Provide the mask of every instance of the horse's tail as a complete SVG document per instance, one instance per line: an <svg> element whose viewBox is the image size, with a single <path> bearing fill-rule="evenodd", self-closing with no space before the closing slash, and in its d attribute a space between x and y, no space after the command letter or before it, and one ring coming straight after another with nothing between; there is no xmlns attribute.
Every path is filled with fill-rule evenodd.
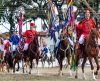
<svg viewBox="0 0 100 81"><path fill-rule="evenodd" d="M13 66L13 61L11 56L9 59L9 65L11 69Z"/></svg>
<svg viewBox="0 0 100 81"><path fill-rule="evenodd" d="M10 68L13 68L13 60L11 54L6 54L6 60Z"/></svg>

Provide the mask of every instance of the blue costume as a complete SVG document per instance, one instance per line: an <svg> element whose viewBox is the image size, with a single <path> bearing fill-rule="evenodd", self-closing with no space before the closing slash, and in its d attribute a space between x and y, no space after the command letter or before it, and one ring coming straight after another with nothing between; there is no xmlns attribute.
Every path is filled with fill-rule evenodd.
<svg viewBox="0 0 100 81"><path fill-rule="evenodd" d="M44 47L42 51L45 55L46 54L49 52L49 49L46 47Z"/></svg>
<svg viewBox="0 0 100 81"><path fill-rule="evenodd" d="M16 35L12 35L10 38L10 43L11 41L13 45L17 45L18 44L20 40L18 36Z"/></svg>
<svg viewBox="0 0 100 81"><path fill-rule="evenodd" d="M12 49L11 48L12 52L16 53L15 52L17 47L20 40L18 36L14 34L9 38L11 39L9 39L11 43L11 47Z"/></svg>

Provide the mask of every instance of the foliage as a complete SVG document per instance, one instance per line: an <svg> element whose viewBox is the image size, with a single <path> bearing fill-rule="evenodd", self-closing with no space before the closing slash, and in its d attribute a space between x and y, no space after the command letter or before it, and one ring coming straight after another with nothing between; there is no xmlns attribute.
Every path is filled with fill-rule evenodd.
<svg viewBox="0 0 100 81"><path fill-rule="evenodd" d="M10 32L12 35L12 32L16 29L15 24L18 23L19 15L18 16L20 8L20 7L24 7L25 11L24 17L23 21L24 21L31 18L34 20L38 18L38 17L44 20L47 20L48 2L48 0L0 0L0 18L2 17L4 20L5 21L7 20L10 24L11 28L10 26ZM98 9L99 0L87 0L91 7L97 11ZM62 14L61 13L61 7L64 2L64 0L53 0L53 3L54 1L56 6L57 6L59 14ZM83 0L72 0L75 1L74 4L75 5L80 9L82 9L86 6L81 2ZM7 8L9 9L7 12ZM3 13L4 11L5 13L5 14ZM17 15L14 14L18 13L17 14ZM59 16L60 19L60 15Z"/></svg>

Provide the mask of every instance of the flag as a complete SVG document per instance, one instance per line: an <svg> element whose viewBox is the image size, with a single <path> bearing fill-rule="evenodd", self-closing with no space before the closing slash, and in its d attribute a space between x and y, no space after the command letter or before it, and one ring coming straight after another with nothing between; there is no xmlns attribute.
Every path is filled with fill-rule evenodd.
<svg viewBox="0 0 100 81"><path fill-rule="evenodd" d="M64 22L64 27L67 27L67 25L70 20L71 19L73 18L71 18L72 14L73 11L72 8L73 1L72 0L68 0L68 8L66 18Z"/></svg>
<svg viewBox="0 0 100 81"><path fill-rule="evenodd" d="M68 33L71 32L72 32L72 34L70 38L71 38L73 42L73 34L74 30L73 32L74 24L74 18L73 5L73 0L68 0L68 9L66 14L66 18L64 22L64 27L70 30L66 32ZM75 72L76 68L76 60L74 54L72 54L71 65L71 67ZM70 26L69 24L70 22ZM73 47L74 47L74 46L73 45Z"/></svg>
<svg viewBox="0 0 100 81"><path fill-rule="evenodd" d="M22 10L20 10L20 16L18 21L19 29L19 35L21 35L22 31Z"/></svg>
<svg viewBox="0 0 100 81"><path fill-rule="evenodd" d="M48 3L48 25L49 27L48 28L51 38L52 39L55 33L55 23L56 19L55 6L52 1L53 0L49 0Z"/></svg>

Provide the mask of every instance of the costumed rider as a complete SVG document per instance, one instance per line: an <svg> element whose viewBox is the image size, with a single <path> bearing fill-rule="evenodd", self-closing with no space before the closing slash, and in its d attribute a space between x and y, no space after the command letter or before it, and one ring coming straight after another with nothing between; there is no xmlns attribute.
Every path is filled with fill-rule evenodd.
<svg viewBox="0 0 100 81"><path fill-rule="evenodd" d="M42 53L46 55L48 55L46 56L50 58L50 52L48 46L47 48L47 44L45 40L43 38L42 41L42 46L43 44Z"/></svg>
<svg viewBox="0 0 100 81"><path fill-rule="evenodd" d="M55 45L54 52L54 56L57 57L57 52L59 45L60 41L60 37L63 32L63 30L60 30L58 36L58 38Z"/></svg>
<svg viewBox="0 0 100 81"><path fill-rule="evenodd" d="M25 51L29 48L28 47L34 37L38 35L38 33L35 29L36 27L34 23L30 23L30 30L26 30L25 34L24 32L25 35L23 35L27 38L26 39L23 51L25 55Z"/></svg>
<svg viewBox="0 0 100 81"><path fill-rule="evenodd" d="M81 54L80 52L81 56L83 54L83 50L84 40L87 39L88 36L91 29L94 28L96 29L96 25L93 19L91 18L90 11L91 10L87 9L85 11L85 18L80 21L79 24L76 25L75 23L75 26L74 26L76 30L76 49L80 49Z"/></svg>
<svg viewBox="0 0 100 81"><path fill-rule="evenodd" d="M68 33L65 32L67 32L66 29L66 28L62 30L60 34L59 32L59 35L57 41L55 45L54 53L56 58L57 56L57 51L59 46L60 40L60 36L64 33L66 33L66 40L68 40L71 47L73 47L74 44L69 35L68 37Z"/></svg>
<svg viewBox="0 0 100 81"><path fill-rule="evenodd" d="M18 46L20 39L17 34L17 31L13 31L13 33L9 40L10 40L11 49L12 53L12 56L16 55L15 54L16 49Z"/></svg>
<svg viewBox="0 0 100 81"><path fill-rule="evenodd" d="M71 21L69 21L67 25L68 26L64 28L64 33L66 33L66 36L68 40L71 47L74 47L74 41L72 40L73 34L73 30L71 25Z"/></svg>
<svg viewBox="0 0 100 81"><path fill-rule="evenodd" d="M6 39L4 41L4 58L7 51L10 51L9 47L10 45L10 40L9 42L10 37L9 33L6 33Z"/></svg>
<svg viewBox="0 0 100 81"><path fill-rule="evenodd" d="M2 36L2 33L0 31L0 58L1 56L0 61L4 60L3 59L4 46L3 44L4 42L4 40Z"/></svg>

